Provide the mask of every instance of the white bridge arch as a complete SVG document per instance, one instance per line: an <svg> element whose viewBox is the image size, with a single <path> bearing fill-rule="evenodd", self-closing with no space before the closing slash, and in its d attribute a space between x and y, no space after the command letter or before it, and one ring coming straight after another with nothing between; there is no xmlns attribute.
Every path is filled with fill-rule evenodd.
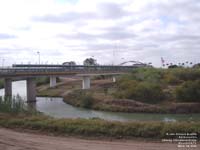
<svg viewBox="0 0 200 150"><path fill-rule="evenodd" d="M127 61L119 64L121 66L129 64L131 64L131 66L136 66L141 67L144 66L142 67L147 66L148 66L148 65L139 61L135 61L129 60L131 61Z"/></svg>

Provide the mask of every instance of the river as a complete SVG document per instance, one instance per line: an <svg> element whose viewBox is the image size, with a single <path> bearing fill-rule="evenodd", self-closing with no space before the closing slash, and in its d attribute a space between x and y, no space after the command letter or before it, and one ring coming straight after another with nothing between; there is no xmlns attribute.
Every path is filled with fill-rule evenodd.
<svg viewBox="0 0 200 150"><path fill-rule="evenodd" d="M186 121L191 120L196 121L200 121L200 114L157 114L137 113L125 113L111 112L97 111L86 109L74 107L68 104L64 103L62 98L42 97L38 97L36 98L37 102L33 105L38 111L42 112L47 115L57 118L99 118L107 120L124 121L176 121ZM22 98L26 99L26 81L17 81L12 83L13 96L17 95L17 94L21 96ZM0 89L0 96L4 96L4 89Z"/></svg>

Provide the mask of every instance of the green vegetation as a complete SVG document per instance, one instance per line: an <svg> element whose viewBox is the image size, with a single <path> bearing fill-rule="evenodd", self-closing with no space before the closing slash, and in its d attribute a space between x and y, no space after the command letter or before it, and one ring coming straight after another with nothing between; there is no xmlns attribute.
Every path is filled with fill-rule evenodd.
<svg viewBox="0 0 200 150"><path fill-rule="evenodd" d="M0 79L0 89L4 88L4 80Z"/></svg>
<svg viewBox="0 0 200 150"><path fill-rule="evenodd" d="M0 112L9 113L16 114L26 112L24 105L24 103L22 99L20 98L22 97L17 96L16 97L10 98L4 98L0 97Z"/></svg>
<svg viewBox="0 0 200 150"><path fill-rule="evenodd" d="M8 98L2 97L0 97L0 113L4 113L13 115L15 116L21 114L31 115L35 115L40 114L40 113L33 109L31 109L25 104L23 99L18 95L17 96L10 98L12 97L6 97Z"/></svg>
<svg viewBox="0 0 200 150"><path fill-rule="evenodd" d="M86 93L88 92L80 90L76 90L73 92L68 94L67 97L68 101L67 102L72 105L79 107L87 108L91 108L93 104L94 100L91 93Z"/></svg>
<svg viewBox="0 0 200 150"><path fill-rule="evenodd" d="M197 81L187 81L182 84L176 88L176 97L178 101L183 102L200 102L200 80L195 80Z"/></svg>
<svg viewBox="0 0 200 150"><path fill-rule="evenodd" d="M164 92L162 91L162 87L158 84L146 82L142 82L132 81L127 84L123 85L125 83L119 84L119 88L120 90L114 94L118 97L123 98L134 99L134 100L143 102L148 103L156 103L162 101L164 98ZM126 88L123 87L127 86L126 87Z"/></svg>
<svg viewBox="0 0 200 150"><path fill-rule="evenodd" d="M48 77L38 77L40 78L36 78L36 85L39 86L44 84L48 84L50 82L50 78Z"/></svg>
<svg viewBox="0 0 200 150"><path fill-rule="evenodd" d="M200 81L199 82L200 76L200 69L190 68L176 68L166 69L145 68L141 68L133 71L130 74L122 76L117 83L117 90L114 95L118 98L125 98L132 99L143 102L153 104L160 103L165 100L172 100L180 102L200 102L200 89L199 85Z"/></svg>
<svg viewBox="0 0 200 150"><path fill-rule="evenodd" d="M64 101L67 103L77 107L81 107L98 110L118 112L127 112L131 113L135 112L150 113L200 113L199 105L200 106L199 100L200 100L199 96L200 90L199 86L200 74L200 68L172 68L168 69L146 68L137 68L139 69L134 69L131 73L122 75L117 77L117 82L115 83L112 82L111 77L106 79L105 80L105 76L99 76L94 78L92 82L92 88L88 90L80 90L81 86L79 81L68 81L67 83L60 85L53 89L50 88L38 90L40 95L45 96L59 96L63 97Z"/></svg>
<svg viewBox="0 0 200 150"><path fill-rule="evenodd" d="M97 137L103 137L126 138L133 138L137 137L150 138L161 138L165 137L166 133L189 133L191 132L200 133L200 122L188 122L174 123L152 122L123 122L125 123L119 122L112 122L96 119L55 119L43 116L36 116L28 117L24 116L18 117L13 118L12 116L5 116L0 114L0 126L10 128L18 128L36 130L58 134L65 135L77 135Z"/></svg>
<svg viewBox="0 0 200 150"><path fill-rule="evenodd" d="M200 134L200 122L146 122L114 122L97 119L56 119L49 117L37 112L33 113L27 110L21 98L17 97L12 99L0 99L0 127L15 128L28 129L40 131L50 133L64 135L73 135L97 137L127 138L133 138L137 137L142 138L152 138L156 139L165 138L166 134L172 132L187 133L194 132ZM91 91L83 90L77 90L77 91L70 93L71 99L71 103L81 107L90 108L94 106L96 100L93 99L94 95L91 94ZM137 109L141 104L137 103L130 103L130 101L124 102L125 100L122 99L119 104L127 106L133 105L137 105ZM134 80L129 83L139 82ZM108 101L106 102L111 102L112 106L114 102ZM143 81L140 83L143 84Z"/></svg>
<svg viewBox="0 0 200 150"><path fill-rule="evenodd" d="M49 84L50 80L50 78L48 77L38 77L40 78L36 78L36 85L39 86L45 84ZM60 80L57 76L56 81L59 82L60 82Z"/></svg>

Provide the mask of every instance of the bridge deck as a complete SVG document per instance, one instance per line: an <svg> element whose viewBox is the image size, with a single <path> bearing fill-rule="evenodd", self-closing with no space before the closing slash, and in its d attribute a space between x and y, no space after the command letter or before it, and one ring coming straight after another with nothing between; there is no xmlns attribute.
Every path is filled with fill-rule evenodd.
<svg viewBox="0 0 200 150"><path fill-rule="evenodd" d="M66 75L85 74L105 74L122 73L129 72L136 68L137 67L131 66L89 66L77 65L73 66L59 65L13 65L13 67L11 68L0 68L0 77L7 77L26 76L39 76L58 75Z"/></svg>

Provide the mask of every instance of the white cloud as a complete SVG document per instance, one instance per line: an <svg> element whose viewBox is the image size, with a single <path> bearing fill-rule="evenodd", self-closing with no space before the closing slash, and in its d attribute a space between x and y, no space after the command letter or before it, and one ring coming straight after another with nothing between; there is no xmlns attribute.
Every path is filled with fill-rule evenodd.
<svg viewBox="0 0 200 150"><path fill-rule="evenodd" d="M0 17L1 21L0 26L0 62L3 58L7 64L26 62L32 61L34 64L37 60L37 51L40 51L43 62L57 62L62 63L63 61L72 60L78 61L79 63L87 57L95 56L101 64L110 63L114 60L116 65L122 61L122 57L128 60L138 60L148 62L153 62L154 65L160 66L160 57L164 57L168 61L180 62L186 60L198 62L200 58L200 29L200 1L196 0L176 0L172 1L166 0L91 0L8 0L0 0ZM113 57L113 50L115 54Z"/></svg>

